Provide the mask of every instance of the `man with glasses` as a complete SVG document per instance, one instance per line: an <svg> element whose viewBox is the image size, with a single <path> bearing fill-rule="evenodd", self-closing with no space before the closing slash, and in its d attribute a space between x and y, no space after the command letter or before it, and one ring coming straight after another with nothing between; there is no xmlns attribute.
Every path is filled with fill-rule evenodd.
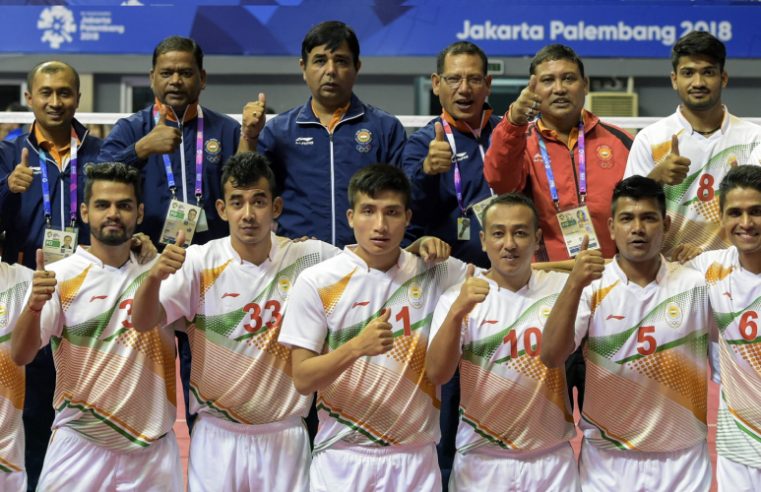
<svg viewBox="0 0 761 492"><path fill-rule="evenodd" d="M499 121L486 101L491 85L491 76L487 76L487 57L479 47L469 42L456 42L446 47L437 57L436 73L431 74L432 88L442 107L442 114L412 135L405 145L402 157L404 169L413 186L412 221L408 234L415 237L432 235L440 238L452 246L452 257L483 267L489 267L488 257L483 251L479 240L481 211L493 196L483 176L483 159L494 129ZM442 438L438 446L439 464L442 470L443 483L447 484L454 456L458 417L459 391L459 377L456 373L451 381L442 387L441 427Z"/></svg>

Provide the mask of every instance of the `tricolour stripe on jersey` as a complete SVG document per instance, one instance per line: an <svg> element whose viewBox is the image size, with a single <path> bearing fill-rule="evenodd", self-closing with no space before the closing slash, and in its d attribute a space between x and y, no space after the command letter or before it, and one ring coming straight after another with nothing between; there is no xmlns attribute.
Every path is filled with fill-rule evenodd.
<svg viewBox="0 0 761 492"><path fill-rule="evenodd" d="M22 470L24 469L0 457L0 472L9 473L24 471Z"/></svg>

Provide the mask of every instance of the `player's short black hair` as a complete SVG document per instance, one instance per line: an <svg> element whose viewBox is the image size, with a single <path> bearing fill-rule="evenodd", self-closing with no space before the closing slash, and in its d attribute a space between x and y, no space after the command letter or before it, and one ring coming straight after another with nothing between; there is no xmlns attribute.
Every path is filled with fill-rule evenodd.
<svg viewBox="0 0 761 492"><path fill-rule="evenodd" d="M33 82L38 73L53 74L64 71L69 71L73 75L75 88L76 92L79 93L80 87L80 77L77 71L70 65L61 61L53 60L39 63L30 70L27 75L27 91L31 93L33 89ZM28 110L28 108L22 110Z"/></svg>
<svg viewBox="0 0 761 492"><path fill-rule="evenodd" d="M175 35L164 39L154 48L151 66L155 68L158 57L166 53L173 52L188 52L192 54L199 70L203 70L203 60L204 54L202 48L193 39Z"/></svg>
<svg viewBox="0 0 761 492"><path fill-rule="evenodd" d="M740 165L731 169L722 180L719 186L719 200L720 210L723 212L725 205L726 195L735 188L746 188L755 190L761 193L761 167L754 165Z"/></svg>
<svg viewBox="0 0 761 492"><path fill-rule="evenodd" d="M411 186L407 177L400 168L387 164L378 163L366 166L355 173L350 180L348 188L348 198L351 209L355 209L357 194L363 193L372 198L377 197L380 193L389 191L398 193L402 195L404 205L406 210L410 207Z"/></svg>
<svg viewBox="0 0 761 492"><path fill-rule="evenodd" d="M304 63L307 64L309 53L316 47L324 45L332 52L339 48L341 44L345 41L353 56L353 60L355 68L359 68L359 63L360 49L358 39L355 33L349 26L342 22L338 21L327 21L316 25L309 30L302 41L301 50L301 57Z"/></svg>
<svg viewBox="0 0 761 492"><path fill-rule="evenodd" d="M136 197L137 204L142 203L142 188L140 174L137 168L118 162L106 162L95 164L89 164L85 166L86 181L84 189L84 199L87 205L92 197L92 189L94 181L109 181L127 184L132 186Z"/></svg>
<svg viewBox="0 0 761 492"><path fill-rule="evenodd" d="M530 209L532 213L534 230L539 230L539 219L538 212L533 201L528 197L521 193L506 193L494 197L482 212L481 221L486 230L486 222L487 212L493 207L497 205L521 205Z"/></svg>
<svg viewBox="0 0 761 492"><path fill-rule="evenodd" d="M647 199L650 198L655 199L662 217L666 218L666 201L663 186L654 180L649 178L638 175L634 175L618 182L613 191L611 202L611 215L615 218L617 202L618 198L631 198L635 200Z"/></svg>
<svg viewBox="0 0 761 492"><path fill-rule="evenodd" d="M252 186L260 179L264 178L267 180L270 193L273 198L277 197L276 183L276 179L270 165L269 161L264 155L254 152L243 152L230 157L224 165L222 170L221 185L224 190L224 184L230 181L233 187L238 188L244 188Z"/></svg>
<svg viewBox="0 0 761 492"><path fill-rule="evenodd" d="M464 54L477 56L481 59L482 65L482 73L486 76L488 65L488 58L483 50L472 42L464 41L460 41L451 44L442 50L437 57L437 66L436 70L438 74L442 74L444 70L445 60L447 55L460 55Z"/></svg>
<svg viewBox="0 0 761 492"><path fill-rule="evenodd" d="M676 72L680 57L691 56L701 56L706 57L719 65L721 71L723 72L726 60L726 47L722 42L710 33L701 31L692 31L680 38L673 46L671 54L672 69Z"/></svg>
<svg viewBox="0 0 761 492"><path fill-rule="evenodd" d="M540 49L533 58L530 64L530 74L535 75L537 66L547 61L567 60L576 64L579 70L580 75L583 79L585 75L584 65L581 59L572 48L561 44L550 44Z"/></svg>

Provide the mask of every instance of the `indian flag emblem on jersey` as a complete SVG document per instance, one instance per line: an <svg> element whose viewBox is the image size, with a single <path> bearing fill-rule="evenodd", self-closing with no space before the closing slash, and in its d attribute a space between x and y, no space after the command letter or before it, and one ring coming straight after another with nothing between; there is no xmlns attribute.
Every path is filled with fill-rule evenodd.
<svg viewBox="0 0 761 492"><path fill-rule="evenodd" d="M284 299L287 295L291 287L291 281L286 276L282 276L277 279L277 289L279 293Z"/></svg>
<svg viewBox="0 0 761 492"><path fill-rule="evenodd" d="M423 304L423 291L421 286L418 282L414 281L409 284L407 292L407 296L411 305L416 308L421 308Z"/></svg>
<svg viewBox="0 0 761 492"><path fill-rule="evenodd" d="M540 307L540 308L537 312L537 318L540 325L540 326L544 326L549 316L551 311L551 307L548 305L544 305Z"/></svg>
<svg viewBox="0 0 761 492"><path fill-rule="evenodd" d="M666 307L665 316L666 314L666 321L669 326L675 329L681 325L683 316L682 315L682 311L678 305L674 302L670 302Z"/></svg>

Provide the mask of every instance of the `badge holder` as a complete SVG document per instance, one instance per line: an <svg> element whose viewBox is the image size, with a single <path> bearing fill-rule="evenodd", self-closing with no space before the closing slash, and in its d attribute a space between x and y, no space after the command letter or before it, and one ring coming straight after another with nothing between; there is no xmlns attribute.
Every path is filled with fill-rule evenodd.
<svg viewBox="0 0 761 492"><path fill-rule="evenodd" d="M181 230L185 232L185 243L181 246L186 247L190 245L203 211L200 207L182 202L174 198L171 201L161 234L160 241L163 244L175 244L177 235Z"/></svg>
<svg viewBox="0 0 761 492"><path fill-rule="evenodd" d="M457 240L461 240L466 241L470 240L471 228L470 218L461 216L457 220Z"/></svg>
<svg viewBox="0 0 761 492"><path fill-rule="evenodd" d="M76 227L68 227L64 230L60 230L54 229L50 226L46 226L43 233L43 247L42 247L45 263L46 264L52 263L72 255L75 251L78 243L78 231Z"/></svg>
<svg viewBox="0 0 761 492"><path fill-rule="evenodd" d="M483 200L473 204L471 207L476 218L478 222L483 230L483 213L487 206L497 197L493 196L489 196L489 197Z"/></svg>
<svg viewBox="0 0 761 492"><path fill-rule="evenodd" d="M569 256L574 257L581 251L581 244L585 235L589 237L588 249L595 249L599 248L599 243L594 228L587 205L561 210L556 214Z"/></svg>

